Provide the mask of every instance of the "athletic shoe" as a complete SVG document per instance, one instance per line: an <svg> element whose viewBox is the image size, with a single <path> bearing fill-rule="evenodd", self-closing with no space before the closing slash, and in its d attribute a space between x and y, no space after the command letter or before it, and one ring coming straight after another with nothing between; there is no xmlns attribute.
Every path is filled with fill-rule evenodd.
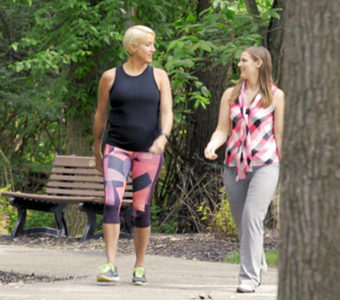
<svg viewBox="0 0 340 300"><path fill-rule="evenodd" d="M97 282L114 282L119 281L120 278L119 277L117 268L112 265L111 263L107 263L100 266L98 269L99 274L97 276Z"/></svg>
<svg viewBox="0 0 340 300"><path fill-rule="evenodd" d="M132 283L136 285L142 286L147 284L147 281L145 275L145 271L143 267L137 266L139 267L135 267L133 273Z"/></svg>
<svg viewBox="0 0 340 300"><path fill-rule="evenodd" d="M252 287L246 284L240 284L237 289L236 292L239 293L253 293L255 292L255 288Z"/></svg>

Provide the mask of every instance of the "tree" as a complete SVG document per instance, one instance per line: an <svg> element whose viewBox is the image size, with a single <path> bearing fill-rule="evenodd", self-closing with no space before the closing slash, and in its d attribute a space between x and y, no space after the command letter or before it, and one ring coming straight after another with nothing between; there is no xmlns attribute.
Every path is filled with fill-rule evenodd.
<svg viewBox="0 0 340 300"><path fill-rule="evenodd" d="M272 5L272 9L279 9L278 13L280 17L278 18L272 18L270 19L268 31L266 35L265 44L268 48L270 52L272 57L273 77L274 81L281 87L282 66L283 50L283 42L285 21L284 14L285 4L285 0L274 0Z"/></svg>
<svg viewBox="0 0 340 300"><path fill-rule="evenodd" d="M340 58L339 54L340 44L340 6L338 1L318 0L305 1L287 0L285 16L287 21L284 41L285 47L283 69L283 88L286 94L286 103L285 134L283 146L281 219L280 240L281 238L280 257L279 288L278 299L312 299L338 299L340 292L340 203L339 199L340 173L340 154L339 150L340 140Z"/></svg>

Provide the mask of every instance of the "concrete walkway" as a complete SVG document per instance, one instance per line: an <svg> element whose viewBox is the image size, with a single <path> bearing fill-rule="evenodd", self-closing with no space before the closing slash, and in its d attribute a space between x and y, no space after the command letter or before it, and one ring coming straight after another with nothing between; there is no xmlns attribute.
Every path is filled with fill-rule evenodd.
<svg viewBox="0 0 340 300"><path fill-rule="evenodd" d="M120 283L105 285L98 285L95 280L98 266L105 262L105 253L97 251L82 251L56 250L41 248L32 248L20 246L0 246L0 271L12 271L25 274L46 275L56 277L76 276L77 279L44 283L44 282L27 284L19 283L13 283L6 285L0 285L0 299L5 300L9 299L60 300L76 299L83 300L103 300L107 299L122 300L188 300L211 299L215 300L238 299L259 299L263 300L276 299L277 289L277 270L271 268L263 277L263 283L254 294L236 294L238 265L222 263L205 262L158 256L146 256L146 266L148 285L143 287L138 287L131 285L131 275L135 256L129 255L118 255L118 268L120 276Z"/></svg>

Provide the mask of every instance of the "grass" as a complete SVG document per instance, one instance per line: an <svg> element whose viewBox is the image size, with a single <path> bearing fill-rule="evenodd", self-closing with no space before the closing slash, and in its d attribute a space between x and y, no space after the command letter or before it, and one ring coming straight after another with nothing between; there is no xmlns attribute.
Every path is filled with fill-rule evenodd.
<svg viewBox="0 0 340 300"><path fill-rule="evenodd" d="M266 251L265 253L268 266L273 267L278 267L278 251ZM225 261L228 263L239 264L240 262L240 257L239 252L234 252L232 253L226 257Z"/></svg>

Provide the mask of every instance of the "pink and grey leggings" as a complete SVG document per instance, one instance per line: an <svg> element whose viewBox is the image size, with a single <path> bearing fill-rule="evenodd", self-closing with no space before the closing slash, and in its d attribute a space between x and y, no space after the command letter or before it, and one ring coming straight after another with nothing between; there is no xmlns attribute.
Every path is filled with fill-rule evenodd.
<svg viewBox="0 0 340 300"><path fill-rule="evenodd" d="M124 150L120 148L106 144L103 159L104 182L105 190L105 202L103 214L103 224L120 224L120 210L124 193L126 186L128 177L131 171L133 190L133 215L135 219L135 226L142 228L151 226L150 208L151 204L153 190L159 175L163 162L163 155L146 152L136 152Z"/></svg>

